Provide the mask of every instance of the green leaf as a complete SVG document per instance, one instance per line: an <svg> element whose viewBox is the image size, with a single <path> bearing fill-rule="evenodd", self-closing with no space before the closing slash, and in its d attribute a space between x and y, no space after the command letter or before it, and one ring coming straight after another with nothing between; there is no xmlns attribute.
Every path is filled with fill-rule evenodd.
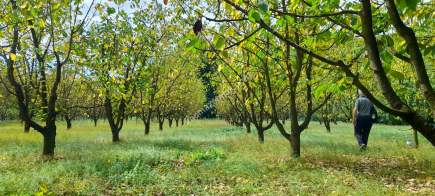
<svg viewBox="0 0 435 196"><path fill-rule="evenodd" d="M216 40L215 44L215 48L218 50L223 50L225 45L225 39L221 37L220 37Z"/></svg>
<svg viewBox="0 0 435 196"><path fill-rule="evenodd" d="M287 21L288 24L290 24L294 23L294 18L290 16L286 15L287 16L284 16L286 21Z"/></svg>
<svg viewBox="0 0 435 196"><path fill-rule="evenodd" d="M252 9L252 11L251 9L248 13L248 19L252 22L256 22L261 20L261 16L257 11Z"/></svg>
<svg viewBox="0 0 435 196"><path fill-rule="evenodd" d="M220 72L222 71L223 67L223 66L224 65L220 64L219 63L217 71Z"/></svg>
<svg viewBox="0 0 435 196"><path fill-rule="evenodd" d="M408 9L414 11L416 10L417 4L422 0L397 0L397 4L400 9L404 10Z"/></svg>
<svg viewBox="0 0 435 196"><path fill-rule="evenodd" d="M314 96L319 97L323 95L327 90L329 84L325 83L321 84L314 90Z"/></svg>
<svg viewBox="0 0 435 196"><path fill-rule="evenodd" d="M358 21L358 17L357 16L353 16L352 14L351 19L351 24L352 26L356 25Z"/></svg>
<svg viewBox="0 0 435 196"><path fill-rule="evenodd" d="M403 80L404 78L404 74L403 74L400 72L392 69L391 71L390 69L390 72L391 76L399 80Z"/></svg>
<svg viewBox="0 0 435 196"><path fill-rule="evenodd" d="M195 46L198 41L198 38L195 37L191 40L190 41L187 45L186 47L187 49L191 49Z"/></svg>
<svg viewBox="0 0 435 196"><path fill-rule="evenodd" d="M226 58L229 58L229 54L227 50L226 50L222 52L222 56Z"/></svg>
<svg viewBox="0 0 435 196"><path fill-rule="evenodd" d="M280 27L284 27L285 23L285 19L286 18L282 17L275 23Z"/></svg>
<svg viewBox="0 0 435 196"><path fill-rule="evenodd" d="M387 65L391 65L393 58L393 56L387 51L385 51L381 53L381 57L385 64Z"/></svg>
<svg viewBox="0 0 435 196"><path fill-rule="evenodd" d="M419 0L406 0L407 5L409 9L415 11L418 3L421 1Z"/></svg>
<svg viewBox="0 0 435 196"><path fill-rule="evenodd" d="M110 15L116 12L115 8L111 7L108 7L107 10L108 15Z"/></svg>
<svg viewBox="0 0 435 196"><path fill-rule="evenodd" d="M386 37L385 35L386 42L389 47L393 47L394 46L394 42L392 38L391 37L387 35Z"/></svg>
<svg viewBox="0 0 435 196"><path fill-rule="evenodd" d="M264 13L266 13L268 10L268 5L264 2L263 2L258 5L258 6L260 10Z"/></svg>
<svg viewBox="0 0 435 196"><path fill-rule="evenodd" d="M265 57L265 53L260 50L256 53L258 57L263 59Z"/></svg>

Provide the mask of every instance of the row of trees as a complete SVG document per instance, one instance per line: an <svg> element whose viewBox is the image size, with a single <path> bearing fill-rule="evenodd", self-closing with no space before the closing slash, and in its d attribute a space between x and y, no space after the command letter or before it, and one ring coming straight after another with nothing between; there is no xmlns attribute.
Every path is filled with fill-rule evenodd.
<svg viewBox="0 0 435 196"><path fill-rule="evenodd" d="M245 125L249 131L251 123L256 127L260 141L263 141L263 132L275 124L283 137L290 142L293 156L300 156L300 134L305 130L316 113L318 118L333 119L327 114L345 108L343 114L348 120L356 90L352 90L351 85L362 90L376 107L410 125L435 146L435 92L432 87L435 77L433 70L433 40L431 30L433 11L433 3L416 0L406 1L398 0L372 1L368 0L352 1L341 0L323 1L318 0L246 1L221 0L216 2L178 1L179 5L195 14L201 19L208 22L200 29L200 36L191 38L192 46L198 51L210 53L219 73L215 76L224 81L220 87L221 94L229 91L227 98L219 100L221 114L233 123ZM290 129L282 125L287 115L290 120Z"/></svg>
<svg viewBox="0 0 435 196"><path fill-rule="evenodd" d="M0 64L2 87L1 99L10 104L2 114L2 118L9 118L16 114L24 123L26 132L31 128L39 132L43 137L43 155L53 156L56 142L57 119L62 118L67 122L67 127L71 128L73 119L90 118L97 124L97 119L105 117L110 125L113 142L120 142L120 133L127 118L135 117L144 121L144 134L149 134L151 120L156 119L159 123L159 129L163 130L163 122L167 119L171 127L174 119L177 124L201 111L204 100L204 88L197 76L196 57L181 50L177 46L183 31L176 19L174 9L165 9L159 4L142 3L138 1L126 3L119 1L111 3L100 4L93 1L88 4L80 0L34 1L9 0L1 2L0 33L0 45L1 53ZM17 114L9 112L10 108L19 110Z"/></svg>

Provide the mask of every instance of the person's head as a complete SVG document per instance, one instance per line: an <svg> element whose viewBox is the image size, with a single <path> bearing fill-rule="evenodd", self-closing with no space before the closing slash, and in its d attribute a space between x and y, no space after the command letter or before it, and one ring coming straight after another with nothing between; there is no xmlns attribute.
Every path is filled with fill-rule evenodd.
<svg viewBox="0 0 435 196"><path fill-rule="evenodd" d="M362 90L358 89L358 92L359 96L365 96L364 92Z"/></svg>

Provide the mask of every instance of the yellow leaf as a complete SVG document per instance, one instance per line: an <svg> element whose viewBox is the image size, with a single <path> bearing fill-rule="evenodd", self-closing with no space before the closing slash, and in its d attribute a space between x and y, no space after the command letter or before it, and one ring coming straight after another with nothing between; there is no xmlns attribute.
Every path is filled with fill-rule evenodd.
<svg viewBox="0 0 435 196"><path fill-rule="evenodd" d="M44 28L45 26L45 21L41 20L39 22L39 26L40 28Z"/></svg>
<svg viewBox="0 0 435 196"><path fill-rule="evenodd" d="M218 67L218 72L222 72L221 71L223 67L222 64L219 64Z"/></svg>
<svg viewBox="0 0 435 196"><path fill-rule="evenodd" d="M26 8L28 4L26 0L20 7L21 9L25 9Z"/></svg>
<svg viewBox="0 0 435 196"><path fill-rule="evenodd" d="M10 53L10 58L12 61L16 61L16 54L12 53Z"/></svg>

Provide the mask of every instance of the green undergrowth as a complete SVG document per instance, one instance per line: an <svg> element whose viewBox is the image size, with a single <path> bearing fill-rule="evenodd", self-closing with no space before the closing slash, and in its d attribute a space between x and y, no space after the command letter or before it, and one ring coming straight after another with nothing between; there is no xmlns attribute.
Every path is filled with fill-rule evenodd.
<svg viewBox="0 0 435 196"><path fill-rule="evenodd" d="M412 134L407 127L378 125L374 126L367 151L361 153L356 146L350 124L340 123L332 126L332 133L327 133L324 128L314 121L302 135L302 155L298 160L290 157L290 145L275 129L267 130L264 144L258 143L255 133L247 134L244 129L230 126L219 120L204 120L189 122L181 127L167 128L163 131L158 131L154 124L150 135L144 136L142 123L130 119L121 133L122 142L112 145L109 127L102 120L97 127L93 127L91 121L74 121L72 130L65 130L63 122L59 122L56 155L53 160L45 160L40 156L42 140L41 136L33 131L28 134L22 133L22 126L16 122L0 122L0 195L21 194L52 195L186 195L190 194L201 195L382 195L435 195L435 155L434 148L420 136L420 146L417 150L407 145L406 141L412 139Z"/></svg>

